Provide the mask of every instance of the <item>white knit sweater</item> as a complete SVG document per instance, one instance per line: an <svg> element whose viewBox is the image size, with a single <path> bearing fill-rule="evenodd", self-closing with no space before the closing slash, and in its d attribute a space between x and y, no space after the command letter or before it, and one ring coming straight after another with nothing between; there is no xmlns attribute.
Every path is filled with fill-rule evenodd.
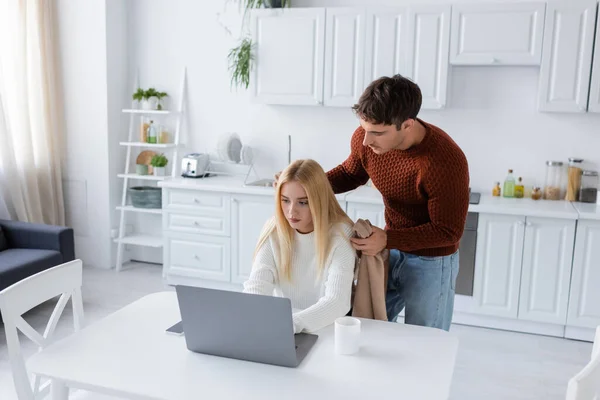
<svg viewBox="0 0 600 400"><path fill-rule="evenodd" d="M293 311L294 333L303 331L314 332L334 322L336 318L346 315L351 306L351 289L354 271L356 253L349 240L352 230L351 225L340 225L331 229L331 249L323 273L319 276L314 232L307 234L295 233L291 272L291 281L280 279L276 262L279 249L276 234L272 234L257 252L249 279L244 284L244 292L249 293L285 297L291 300Z"/></svg>

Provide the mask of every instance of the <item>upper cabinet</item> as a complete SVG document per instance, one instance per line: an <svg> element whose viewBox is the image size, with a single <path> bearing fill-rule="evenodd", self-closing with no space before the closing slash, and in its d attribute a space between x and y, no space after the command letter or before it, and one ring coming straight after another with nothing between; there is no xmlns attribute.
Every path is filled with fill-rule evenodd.
<svg viewBox="0 0 600 400"><path fill-rule="evenodd" d="M370 8L367 12L366 29L366 56L364 69L365 73L365 83L367 84L383 76L391 76L399 73L406 76L407 66L405 54L408 41L407 37L408 31L408 8Z"/></svg>
<svg viewBox="0 0 600 400"><path fill-rule="evenodd" d="M408 29L406 50L407 76L420 86L422 94L422 109L439 109L445 107L448 77L448 58L450 35L450 23L451 7L447 5L421 5L409 7L408 24Z"/></svg>
<svg viewBox="0 0 600 400"><path fill-rule="evenodd" d="M457 4L452 6L452 17L450 63L456 65L539 65L541 61L545 7L545 3L537 2L535 3L489 3Z"/></svg>
<svg viewBox="0 0 600 400"><path fill-rule="evenodd" d="M547 6L542 59L540 74L538 107L540 111L585 112L587 108L589 89L597 5L595 0L580 0L572 2L549 2Z"/></svg>
<svg viewBox="0 0 600 400"><path fill-rule="evenodd" d="M329 106L346 106L356 104L364 88L365 21L365 10L354 8L335 8L327 10L326 17L325 56L325 84L324 105Z"/></svg>
<svg viewBox="0 0 600 400"><path fill-rule="evenodd" d="M325 42L325 9L321 8L297 9L273 9L253 10L251 17L251 28L255 54L255 65L251 77L251 93L256 101L269 104L318 105L323 103L324 48Z"/></svg>
<svg viewBox="0 0 600 400"><path fill-rule="evenodd" d="M592 71L591 83L590 88L589 99L588 112L600 112L600 28L600 21L597 21L595 44Z"/></svg>

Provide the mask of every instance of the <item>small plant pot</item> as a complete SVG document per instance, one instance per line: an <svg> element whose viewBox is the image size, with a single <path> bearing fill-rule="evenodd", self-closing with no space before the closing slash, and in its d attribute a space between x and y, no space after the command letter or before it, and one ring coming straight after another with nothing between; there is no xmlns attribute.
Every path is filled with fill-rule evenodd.
<svg viewBox="0 0 600 400"><path fill-rule="evenodd" d="M167 97L162 97L164 98L158 99L157 108L157 110L167 110L168 108L168 102Z"/></svg>
<svg viewBox="0 0 600 400"><path fill-rule="evenodd" d="M153 96L147 99L144 99L142 103L142 109L147 110L156 110L158 106L158 98Z"/></svg>
<svg viewBox="0 0 600 400"><path fill-rule="evenodd" d="M136 173L139 175L148 175L149 170L148 169L148 165L144 164L136 164Z"/></svg>
<svg viewBox="0 0 600 400"><path fill-rule="evenodd" d="M165 176L166 171L166 167L153 167L153 170L154 176Z"/></svg>

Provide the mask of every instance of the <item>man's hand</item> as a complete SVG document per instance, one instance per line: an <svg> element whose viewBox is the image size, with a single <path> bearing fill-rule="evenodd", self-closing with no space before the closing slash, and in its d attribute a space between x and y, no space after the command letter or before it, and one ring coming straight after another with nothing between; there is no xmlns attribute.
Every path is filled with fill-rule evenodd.
<svg viewBox="0 0 600 400"><path fill-rule="evenodd" d="M275 187L277 187L278 180L280 176L282 171L277 172L274 176L274 178L273 187L277 188Z"/></svg>
<svg viewBox="0 0 600 400"><path fill-rule="evenodd" d="M350 239L354 248L362 252L363 254L372 256L376 255L387 247L387 233L383 230L377 227L373 226L372 228L373 230L372 235L365 239L355 238Z"/></svg>

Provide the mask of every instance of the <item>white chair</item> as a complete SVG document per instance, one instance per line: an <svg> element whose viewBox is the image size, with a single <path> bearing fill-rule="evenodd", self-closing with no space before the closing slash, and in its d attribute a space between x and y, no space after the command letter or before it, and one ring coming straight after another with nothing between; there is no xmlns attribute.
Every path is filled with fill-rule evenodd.
<svg viewBox="0 0 600 400"><path fill-rule="evenodd" d="M567 392L566 400L600 400L600 326L597 327L592 352L591 360L579 373L569 380Z"/></svg>
<svg viewBox="0 0 600 400"><path fill-rule="evenodd" d="M17 396L19 400L34 400L46 397L50 391L50 381L41 384L41 378L36 376L32 386L26 367L20 344L18 331L20 331L37 345L40 351L52 342L52 336L55 330L59 319L69 299L72 299L74 327L75 332L79 331L83 323L83 307L81 291L82 281L82 260L74 260L36 274L16 283L0 292L0 310L2 314L6 336L10 363ZM43 335L41 335L24 320L22 315L34 307L59 295L61 296L52 313ZM93 398L87 393L82 393L86 399ZM94 398L100 398L93 394Z"/></svg>

